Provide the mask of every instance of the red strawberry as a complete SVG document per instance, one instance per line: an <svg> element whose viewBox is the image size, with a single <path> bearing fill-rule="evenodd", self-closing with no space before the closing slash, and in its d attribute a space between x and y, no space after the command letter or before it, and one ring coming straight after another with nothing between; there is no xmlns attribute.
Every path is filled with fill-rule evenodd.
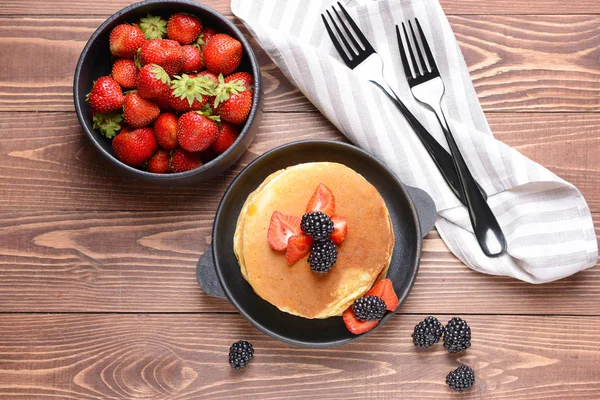
<svg viewBox="0 0 600 400"><path fill-rule="evenodd" d="M250 73L241 71L243 72L237 72L225 77L224 82L227 83L234 81L238 81L239 84L247 88L250 92L254 92L254 81L253 77Z"/></svg>
<svg viewBox="0 0 600 400"><path fill-rule="evenodd" d="M148 13L146 18L141 18L139 26L147 39L162 39L166 35L166 31L167 21L163 19L159 16L153 16Z"/></svg>
<svg viewBox="0 0 600 400"><path fill-rule="evenodd" d="M127 59L119 59L113 64L112 71L112 77L122 88L129 89L135 88L137 84L137 79L139 70L135 64L133 60Z"/></svg>
<svg viewBox="0 0 600 400"><path fill-rule="evenodd" d="M197 45L185 45L181 47L183 51L184 63L182 69L182 73L189 73L201 70L204 66L202 58L202 53Z"/></svg>
<svg viewBox="0 0 600 400"><path fill-rule="evenodd" d="M198 37L202 28L201 22L193 16L182 13L175 13L169 18L167 28L167 37L170 39L175 40L182 44L189 44L196 40Z"/></svg>
<svg viewBox="0 0 600 400"><path fill-rule="evenodd" d="M214 28L210 27L204 27L203 31L200 34L198 38L197 42L201 47L203 51L205 47L212 37L218 33Z"/></svg>
<svg viewBox="0 0 600 400"><path fill-rule="evenodd" d="M206 103L209 97L214 91L215 86L212 79L201 76L194 77L184 74L183 75L174 77L171 87L172 89L170 103L171 107L178 111L200 110Z"/></svg>
<svg viewBox="0 0 600 400"><path fill-rule="evenodd" d="M133 127L142 127L150 124L160 115L160 108L154 103L141 97L135 90L126 95L123 106L125 121Z"/></svg>
<svg viewBox="0 0 600 400"><path fill-rule="evenodd" d="M156 64L160 66L166 71L169 76L172 76L180 72L183 65L183 51L180 44L177 41L165 39L152 39L146 41L140 49L139 58L140 64L143 66L147 64Z"/></svg>
<svg viewBox="0 0 600 400"><path fill-rule="evenodd" d="M209 80L205 82L209 82L212 83L212 87L214 92L218 86L219 83L218 76L211 72L207 70L205 70L195 75L204 77L208 79ZM214 105L215 97L214 95L209 97L208 102L212 108Z"/></svg>
<svg viewBox="0 0 600 400"><path fill-rule="evenodd" d="M161 147L168 150L173 150L178 146L177 135L177 126L178 118L174 113L165 112L158 117L154 123L154 131L158 142Z"/></svg>
<svg viewBox="0 0 600 400"><path fill-rule="evenodd" d="M164 93L169 91L171 82L169 76L163 68L156 64L146 64L140 71L138 76L137 87L138 94L143 98L148 99L157 99Z"/></svg>
<svg viewBox="0 0 600 400"><path fill-rule="evenodd" d="M308 206L307 204L306 212L316 211L320 211L327 215L331 217L334 215L335 209L335 200L334 196L332 192L328 187L323 184L319 184L315 192L309 201Z"/></svg>
<svg viewBox="0 0 600 400"><path fill-rule="evenodd" d="M124 99L122 91L118 83L108 76L103 76L94 82L91 92L86 97L86 101L88 101L92 109L101 113L108 113L117 110L122 107Z"/></svg>
<svg viewBox="0 0 600 400"><path fill-rule="evenodd" d="M337 244L341 244L346 237L348 231L347 222L348 222L347 218L338 216L332 216L332 220L334 224L334 230L330 237L333 242Z"/></svg>
<svg viewBox="0 0 600 400"><path fill-rule="evenodd" d="M247 118L252 106L252 93L242 84L242 80L232 80L226 83L222 75L219 75L219 84L215 90L216 95L214 100L215 114L220 116L224 120L228 121L235 124L242 124Z"/></svg>
<svg viewBox="0 0 600 400"><path fill-rule="evenodd" d="M105 114L99 113L93 110L92 114L93 122L93 128L98 130L102 135L109 139L111 139L117 135L118 131L122 129L123 121L123 114L119 112L113 112Z"/></svg>
<svg viewBox="0 0 600 400"><path fill-rule="evenodd" d="M109 44L111 53L118 57L132 59L137 51L146 41L144 34L139 27L127 24L119 24L111 32L109 38Z"/></svg>
<svg viewBox="0 0 600 400"><path fill-rule="evenodd" d="M271 248L277 251L285 251L288 245L288 241L292 236L301 234L302 232L300 227L301 217L285 214L278 211L275 211L272 215L268 232L268 242Z"/></svg>
<svg viewBox="0 0 600 400"><path fill-rule="evenodd" d="M140 166L144 163L155 153L158 148L158 145L153 130L150 128L140 128L130 131L122 132L113 139L112 143L114 152L119 160L130 166Z"/></svg>
<svg viewBox="0 0 600 400"><path fill-rule="evenodd" d="M368 332L378 325L379 321L359 321L356 317L351 306L344 311L342 317L347 329L353 334L357 335Z"/></svg>
<svg viewBox="0 0 600 400"><path fill-rule="evenodd" d="M216 140L211 146L211 150L218 154L222 154L224 152L234 143L237 138L239 134L239 129L234 125L225 121L222 121L219 126L219 131L218 136Z"/></svg>
<svg viewBox="0 0 600 400"><path fill-rule="evenodd" d="M150 159L148 162L147 167L148 172L163 174L169 172L170 164L170 157L169 152L163 149L159 149Z"/></svg>
<svg viewBox="0 0 600 400"><path fill-rule="evenodd" d="M190 111L182 115L179 120L177 126L177 138L180 145L183 149L193 152L198 152L206 150L214 143L218 136L218 126L216 122L202 114L194 111Z"/></svg>
<svg viewBox="0 0 600 400"><path fill-rule="evenodd" d="M374 296L382 298L386 304L386 309L390 311L394 311L398 306L399 300L394 290L391 280L387 277L379 282L364 295L367 296Z"/></svg>
<svg viewBox="0 0 600 400"><path fill-rule="evenodd" d="M286 261L289 266L294 264L308 254L311 248L313 242L312 238L303 234L300 234L292 236L288 239L286 254Z"/></svg>
<svg viewBox="0 0 600 400"><path fill-rule="evenodd" d="M161 110L165 111L170 110L168 111L173 110L173 108L170 103L171 103L171 98L172 90L169 89L168 91L161 93L161 94L158 98L153 100L159 107Z"/></svg>
<svg viewBox="0 0 600 400"><path fill-rule="evenodd" d="M204 51L204 61L207 69L214 73L228 75L234 72L238 67L241 61L243 52L241 43L227 34L215 34L206 45Z"/></svg>
<svg viewBox="0 0 600 400"><path fill-rule="evenodd" d="M192 153L180 148L174 151L171 156L170 169L172 173L184 172L190 170L196 169L202 165L202 161L200 157L199 153Z"/></svg>

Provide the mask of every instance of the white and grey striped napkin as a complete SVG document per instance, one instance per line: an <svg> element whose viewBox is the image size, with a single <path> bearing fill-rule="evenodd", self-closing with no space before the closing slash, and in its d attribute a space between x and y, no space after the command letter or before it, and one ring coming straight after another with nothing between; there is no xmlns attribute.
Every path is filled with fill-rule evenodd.
<svg viewBox="0 0 600 400"><path fill-rule="evenodd" d="M434 136L447 148L446 142L435 118L412 98L403 74L393 25L409 18L419 18L431 46L446 87L445 101L451 126L461 149L475 177L489 196L489 202L502 227L508 241L508 254L498 258L486 258L473 235L467 211L449 189L417 137L394 106L378 88L345 66L339 57L323 26L320 14L335 2L328 0L232 0L231 8L290 81L342 132L355 144L379 158L407 184L427 191L434 199L439 213L436 226L442 238L454 254L470 268L483 273L509 276L533 283L542 283L560 279L595 265L598 258L598 247L589 208L577 188L494 138L481 108L460 49L438 0L347 0L343 3L384 61L386 79L409 108Z"/></svg>

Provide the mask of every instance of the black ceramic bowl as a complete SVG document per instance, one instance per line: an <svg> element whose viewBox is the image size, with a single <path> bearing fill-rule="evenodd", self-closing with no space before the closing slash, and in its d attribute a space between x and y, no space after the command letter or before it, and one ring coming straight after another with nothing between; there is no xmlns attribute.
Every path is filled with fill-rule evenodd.
<svg viewBox="0 0 600 400"><path fill-rule="evenodd" d="M403 185L394 174L375 158L354 146L336 142L314 140L290 143L263 154L244 169L232 183L226 192L218 208L213 227L212 248L213 265L200 259L198 275L200 285L204 288L221 286L224 295L251 323L264 332L287 343L309 347L328 347L344 344L364 336L355 336L347 330L341 317L311 320L287 314L259 297L243 277L233 250L233 238L239 213L248 195L258 187L268 175L278 170L301 163L325 161L342 163L364 176L382 195L390 214L396 239L388 275L392 281L401 305L407 297L416 277L422 245L422 236L432 228L436 216L435 205L429 196L421 190ZM384 325L394 315L389 312L375 329ZM218 284L212 281L218 279Z"/></svg>
<svg viewBox="0 0 600 400"><path fill-rule="evenodd" d="M148 183L170 185L179 185L196 183L221 173L238 160L250 145L257 131L262 112L261 105L262 93L260 69L255 56L248 42L236 26L225 17L207 6L189 0L147 0L127 7L112 15L94 32L81 53L74 75L74 102L77 115L84 132L101 154L126 175ZM111 72L112 60L109 48L109 35L112 29L119 24L135 22L149 13L166 17L177 12L185 12L196 16L201 19L203 26L213 26L219 31L230 35L242 43L244 54L239 70L250 72L255 79L255 89L252 108L248 118L238 138L228 150L213 160L194 170L172 174L154 174L131 167L123 163L116 158L110 141L94 130L89 107L85 100L86 94L90 92L94 80Z"/></svg>

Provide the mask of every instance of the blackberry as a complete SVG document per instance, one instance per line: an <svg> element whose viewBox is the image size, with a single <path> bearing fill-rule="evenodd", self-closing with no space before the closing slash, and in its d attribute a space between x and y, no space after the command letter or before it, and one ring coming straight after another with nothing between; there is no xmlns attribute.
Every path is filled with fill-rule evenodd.
<svg viewBox="0 0 600 400"><path fill-rule="evenodd" d="M468 349L471 345L470 341L471 337L471 331L466 321L456 317L451 319L445 327L444 338L444 347L451 353L456 353Z"/></svg>
<svg viewBox="0 0 600 400"><path fill-rule="evenodd" d="M434 344L438 342L442 336L444 332L444 328L442 324L434 317L430 316L415 326L414 331L412 335L414 345L418 347L427 348Z"/></svg>
<svg viewBox="0 0 600 400"><path fill-rule="evenodd" d="M241 340L237 342L232 344L230 348L229 355L229 363L231 367L237 370L244 368L250 361L253 357L254 351L252 344L246 341Z"/></svg>
<svg viewBox="0 0 600 400"><path fill-rule="evenodd" d="M473 385L475 381L475 377L474 372L469 366L462 365L448 374L446 378L446 382L449 387L456 391L461 392L468 389Z"/></svg>
<svg viewBox="0 0 600 400"><path fill-rule="evenodd" d="M323 241L316 241L312 244L311 251L308 261L313 272L322 273L326 273L330 271L337 259L337 249L335 243L331 240L325 240Z"/></svg>
<svg viewBox="0 0 600 400"><path fill-rule="evenodd" d="M334 229L334 225L330 217L323 213L319 211L315 212L310 212L303 215L301 222L301 228L304 233L309 236L316 240L324 240L328 238L333 233Z"/></svg>
<svg viewBox="0 0 600 400"><path fill-rule="evenodd" d="M356 299L353 305L353 310L356 317L359 321L373 321L380 320L384 316L386 309L386 305L384 301L379 297L375 296L368 296Z"/></svg>

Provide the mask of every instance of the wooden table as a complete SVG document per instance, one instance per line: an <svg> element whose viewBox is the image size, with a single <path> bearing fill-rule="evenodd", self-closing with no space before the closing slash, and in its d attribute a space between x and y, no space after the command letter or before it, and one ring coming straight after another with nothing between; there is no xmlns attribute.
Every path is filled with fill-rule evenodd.
<svg viewBox="0 0 600 400"><path fill-rule="evenodd" d="M210 298L199 289L195 279L195 263L211 242L211 224L220 197L234 176L250 161L270 148L293 140L315 138L344 140L334 127L287 81L254 41L266 85L264 117L256 140L242 160L224 176L194 187L168 189L136 184L118 178L87 141L75 117L72 99L72 80L75 63L88 37L106 17L131 2L127 0L0 0L0 338L0 397L8 399L223 399L228 398L410 399L457 398L444 384L446 374L460 362L473 366L479 379L464 399L600 399L600 268L594 268L552 284L534 286L507 278L486 276L468 269L452 256L435 231L426 237L419 276L409 299L389 324L369 337L344 347L319 351L290 347L267 337L249 325L227 302ZM578 186L586 197L598 225L600 219L600 0L442 0L469 66L480 99L496 137ZM440 345L430 352L416 351L409 338L414 324L429 314L444 320L456 315L467 319L473 330L473 346L468 352L449 356ZM242 373L233 371L227 364L228 345L242 337L252 341L257 349L255 361ZM227 0L204 1L233 19Z"/></svg>

